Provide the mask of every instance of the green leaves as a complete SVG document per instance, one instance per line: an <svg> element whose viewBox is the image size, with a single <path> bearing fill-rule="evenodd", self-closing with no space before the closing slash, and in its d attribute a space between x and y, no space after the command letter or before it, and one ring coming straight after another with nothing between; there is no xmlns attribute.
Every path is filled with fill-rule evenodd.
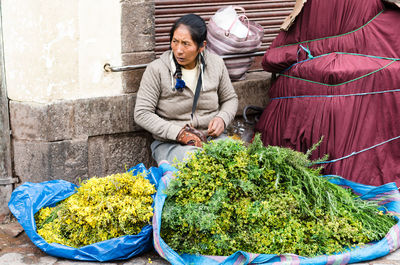
<svg viewBox="0 0 400 265"><path fill-rule="evenodd" d="M212 255L229 255L239 250L255 253L275 254L292 253L304 256L336 253L363 243L381 239L396 222L389 216L380 214L376 204L358 199L351 191L331 183L325 178L319 176L320 168L310 167L314 162L309 160L307 155L290 149L273 146L264 147L258 134L247 148L242 141L228 139L210 143L193 155L192 159L177 164L178 172L166 190L167 198L164 205L162 217L161 237L175 250L180 253Z"/></svg>

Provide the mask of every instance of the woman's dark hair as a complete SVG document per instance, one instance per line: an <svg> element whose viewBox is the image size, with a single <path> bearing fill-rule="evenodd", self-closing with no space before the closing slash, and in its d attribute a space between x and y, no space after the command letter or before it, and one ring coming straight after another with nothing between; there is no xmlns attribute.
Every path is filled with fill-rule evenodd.
<svg viewBox="0 0 400 265"><path fill-rule="evenodd" d="M171 42L175 31L180 25L184 25L188 27L192 40L196 43L199 48L202 47L207 36L207 27L205 21L199 16L195 14L187 14L178 19L173 25L170 32L170 42Z"/></svg>
<svg viewBox="0 0 400 265"><path fill-rule="evenodd" d="M184 25L188 27L192 40L196 43L198 48L203 46L207 36L207 27L205 21L199 16L195 14L187 14L178 19L173 25L170 31L170 42L172 42L173 36L175 31L180 25ZM176 67L176 71L174 75L177 79L175 87L178 91L182 92L186 85L182 78L182 73L181 68L176 59L174 55L173 58Z"/></svg>

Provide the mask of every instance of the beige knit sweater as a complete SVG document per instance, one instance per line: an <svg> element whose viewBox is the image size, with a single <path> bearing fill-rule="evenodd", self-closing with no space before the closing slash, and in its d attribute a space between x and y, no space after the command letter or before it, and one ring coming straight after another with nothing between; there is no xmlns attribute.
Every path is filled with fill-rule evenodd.
<svg viewBox="0 0 400 265"><path fill-rule="evenodd" d="M183 126L191 122L191 116L194 94L190 89L185 88L183 92L179 92L174 88L176 81L173 75L175 72L175 67L171 62L171 51L166 51L162 56L148 65L143 75L137 95L134 117L136 123L143 128L153 134L154 138L160 140L176 140L177 135ZM223 61L219 56L205 50L204 53L205 66L203 71L203 82L197 106L192 123L194 127L206 133L210 121L216 116L221 117L224 121L226 126L232 121L236 113L238 104L238 99L230 80L227 70Z"/></svg>

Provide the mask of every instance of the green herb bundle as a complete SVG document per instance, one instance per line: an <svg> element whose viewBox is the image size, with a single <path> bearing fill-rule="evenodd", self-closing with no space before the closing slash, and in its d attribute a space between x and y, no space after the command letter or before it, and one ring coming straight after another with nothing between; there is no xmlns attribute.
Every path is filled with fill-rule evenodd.
<svg viewBox="0 0 400 265"><path fill-rule="evenodd" d="M290 253L306 256L336 253L355 246L381 239L396 222L393 218L380 212L376 204L358 199L350 190L331 183L325 178L319 176L321 168L313 167L314 161L310 161L308 157L311 151L305 154L288 149L272 146L264 147L258 134L248 148L241 141L229 139L208 143L190 159L175 165L178 169L176 178L171 181L165 192L167 196L163 209L162 218L161 236L169 246L180 253L227 256L239 250L253 253L276 254Z"/></svg>

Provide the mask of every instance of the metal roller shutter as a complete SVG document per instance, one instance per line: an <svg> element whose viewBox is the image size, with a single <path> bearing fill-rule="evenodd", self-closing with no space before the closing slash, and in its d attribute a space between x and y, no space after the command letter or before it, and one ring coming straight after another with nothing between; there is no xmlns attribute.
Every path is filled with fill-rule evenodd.
<svg viewBox="0 0 400 265"><path fill-rule="evenodd" d="M155 30L156 46L155 51L157 56L169 48L169 30L176 19L185 14L194 13L199 15L207 21L220 7L231 5L238 5L244 8L249 19L261 25L264 29L264 34L263 43L259 51L265 51L269 46L279 31L280 26L285 18L292 12L296 0L283 0L263 1L259 0L247 1L223 0L214 1L210 0L155 0Z"/></svg>

